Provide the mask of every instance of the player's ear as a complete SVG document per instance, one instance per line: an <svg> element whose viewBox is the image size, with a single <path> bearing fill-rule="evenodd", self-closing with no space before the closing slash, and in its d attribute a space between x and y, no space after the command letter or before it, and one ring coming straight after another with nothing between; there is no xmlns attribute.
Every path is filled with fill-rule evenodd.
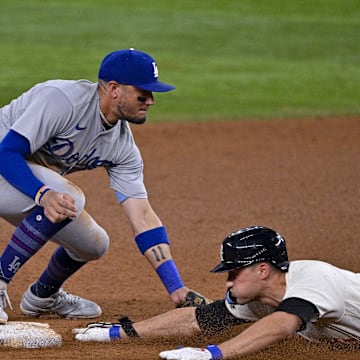
<svg viewBox="0 0 360 360"><path fill-rule="evenodd" d="M271 268L271 267L268 263L262 262L258 264L257 268L257 272L261 279L265 278L269 275Z"/></svg>

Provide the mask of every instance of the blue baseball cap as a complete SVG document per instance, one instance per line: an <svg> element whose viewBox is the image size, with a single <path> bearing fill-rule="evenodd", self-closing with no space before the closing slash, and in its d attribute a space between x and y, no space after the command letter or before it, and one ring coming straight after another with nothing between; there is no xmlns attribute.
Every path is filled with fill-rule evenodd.
<svg viewBox="0 0 360 360"><path fill-rule="evenodd" d="M156 63L154 59L146 53L132 49L120 50L109 53L103 60L99 68L98 78L107 81L115 81L121 84L132 85L138 88L153 92L166 92L175 89L174 86L158 81L158 71Z"/></svg>

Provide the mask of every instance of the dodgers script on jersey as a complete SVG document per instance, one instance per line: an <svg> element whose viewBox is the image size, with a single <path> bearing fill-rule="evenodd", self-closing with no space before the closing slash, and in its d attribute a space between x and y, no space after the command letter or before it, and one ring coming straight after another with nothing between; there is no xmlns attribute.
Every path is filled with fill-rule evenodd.
<svg viewBox="0 0 360 360"><path fill-rule="evenodd" d="M146 198L147 194L143 180L143 163L141 155L136 145L128 122L121 120L112 128L105 131L100 120L99 105L98 84L85 80L52 80L36 85L22 95L0 110L0 140L10 128L29 140L32 154L27 160L50 168L63 175L71 172L83 170L90 170L103 166L109 174L111 188L127 197Z"/></svg>
<svg viewBox="0 0 360 360"><path fill-rule="evenodd" d="M306 325L306 329L297 333L310 341L326 340L330 342L342 341L340 342L360 343L360 303L359 299L360 289L360 275L349 271L338 268L330 264L321 261L309 260L290 261L289 271L286 274L286 290L283 299L292 298L298 298L306 300L314 305L319 312L319 316ZM255 321L263 317L272 313L275 309L269 306L254 301L245 305L236 305L225 302L228 309L235 317L250 321Z"/></svg>

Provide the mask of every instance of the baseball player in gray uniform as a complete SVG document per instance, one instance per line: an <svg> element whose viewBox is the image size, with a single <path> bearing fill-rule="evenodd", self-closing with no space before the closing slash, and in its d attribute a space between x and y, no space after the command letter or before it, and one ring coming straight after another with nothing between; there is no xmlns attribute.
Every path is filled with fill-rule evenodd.
<svg viewBox="0 0 360 360"><path fill-rule="evenodd" d="M105 57L100 66L97 83L84 80L53 80L38 84L7 105L0 109L0 216L17 228L0 257L0 323L6 323L9 317L4 308L11 305L7 292L7 286L24 263L30 258L50 239L60 245L50 259L48 266L36 281L31 284L23 296L20 307L24 314L35 316L49 312L70 318L91 318L101 315L101 309L96 303L63 291L62 283L89 261L99 259L108 250L109 240L108 234L84 209L85 197L81 189L64 177L67 173L104 167L110 179L110 184L129 221L138 248L155 270L176 306L192 305L193 301L200 303L207 300L186 287L172 258L166 229L150 205L143 179L143 161L128 123L141 124L146 121L147 110L154 104L153 92L167 92L175 88L158 80L158 70L155 60L147 54L133 49L113 51Z"/></svg>
<svg viewBox="0 0 360 360"><path fill-rule="evenodd" d="M119 323L91 323L85 328L73 329L76 339L83 341L108 341L137 336L144 338L172 336L192 336L199 333L212 334L222 331L226 328L244 323L253 323L233 338L218 345L209 345L201 349L188 347L160 352L160 358L171 360L199 360L224 359L255 352L294 335L298 335L312 342L322 342L342 345L356 351L360 349L360 274L339 268L325 262L312 260L301 260L289 262L284 238L274 230L261 226L251 226L232 233L225 238L221 246L221 261L211 272L228 272L226 285L228 289L225 299L197 308L175 309L144 321L133 323L127 318L122 318Z"/></svg>

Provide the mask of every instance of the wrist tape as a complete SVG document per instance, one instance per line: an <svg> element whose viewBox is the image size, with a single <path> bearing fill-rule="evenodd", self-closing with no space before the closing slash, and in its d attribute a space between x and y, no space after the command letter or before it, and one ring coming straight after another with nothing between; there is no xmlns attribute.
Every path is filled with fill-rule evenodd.
<svg viewBox="0 0 360 360"><path fill-rule="evenodd" d="M40 206L40 202L43 196L47 191L51 190L51 188L49 186L45 185L43 185L37 192L34 199L35 203L39 206Z"/></svg>
<svg viewBox="0 0 360 360"><path fill-rule="evenodd" d="M134 338L135 337L139 337L139 336L133 326L133 321L132 321L127 317L123 317L118 319L119 323L128 337Z"/></svg>

